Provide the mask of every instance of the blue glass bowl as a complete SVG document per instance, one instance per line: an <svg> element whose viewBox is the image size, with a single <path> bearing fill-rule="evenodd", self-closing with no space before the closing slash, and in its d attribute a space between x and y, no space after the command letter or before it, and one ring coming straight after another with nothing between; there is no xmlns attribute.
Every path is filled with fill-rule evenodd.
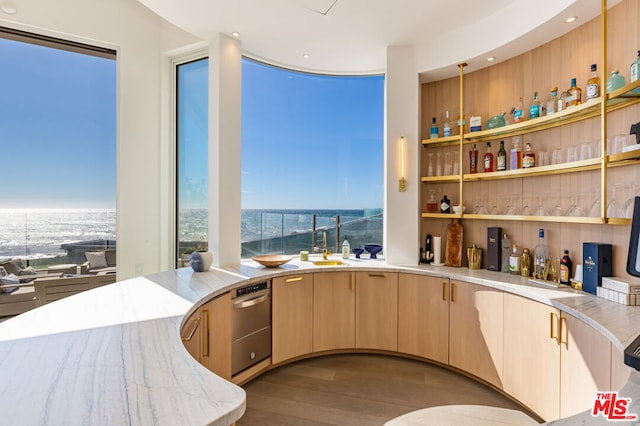
<svg viewBox="0 0 640 426"><path fill-rule="evenodd" d="M360 258L360 256L364 251L364 249L360 248L355 248L352 250L355 255L355 258Z"/></svg>
<svg viewBox="0 0 640 426"><path fill-rule="evenodd" d="M375 259L377 258L376 254L382 251L382 245L378 244L366 244L365 243L364 248L366 252L370 253L370 257L371 259Z"/></svg>

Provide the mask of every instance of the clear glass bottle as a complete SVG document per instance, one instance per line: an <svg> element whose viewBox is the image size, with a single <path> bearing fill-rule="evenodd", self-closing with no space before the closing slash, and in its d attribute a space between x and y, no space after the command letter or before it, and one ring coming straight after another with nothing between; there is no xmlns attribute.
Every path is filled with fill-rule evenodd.
<svg viewBox="0 0 640 426"><path fill-rule="evenodd" d="M433 117L432 120L432 124L430 128L430 138L433 139L438 138L438 128L436 122L436 117Z"/></svg>
<svg viewBox="0 0 640 426"><path fill-rule="evenodd" d="M512 170L522 168L522 162L523 154L521 144L521 136L514 136L512 139L512 147L510 151L510 162L509 169Z"/></svg>
<svg viewBox="0 0 640 426"><path fill-rule="evenodd" d="M572 261L569 255L569 250L565 249L563 256L560 263L560 284L570 285L570 280L573 267Z"/></svg>
<svg viewBox="0 0 640 426"><path fill-rule="evenodd" d="M566 109L566 102L568 94L567 92L562 92L560 95L558 100L556 112L559 112L565 109Z"/></svg>
<svg viewBox="0 0 640 426"><path fill-rule="evenodd" d="M342 258L345 259L349 259L351 250L349 241L348 240L346 234L342 245Z"/></svg>
<svg viewBox="0 0 640 426"><path fill-rule="evenodd" d="M630 82L632 83L640 79L640 51L639 49L637 59L631 64L630 69ZM640 93L640 88L637 88L632 91L632 93Z"/></svg>
<svg viewBox="0 0 640 426"><path fill-rule="evenodd" d="M581 103L582 88L577 87L576 78L572 78L570 84L570 88L566 91L567 95L565 101L566 107L574 106L582 104Z"/></svg>
<svg viewBox="0 0 640 426"><path fill-rule="evenodd" d="M469 152L470 160L470 173L477 173L478 169L477 170L478 160L478 151L475 143L474 145L473 143L472 148Z"/></svg>
<svg viewBox="0 0 640 426"><path fill-rule="evenodd" d="M507 160L506 151L504 147L504 141L500 141L500 147L497 156L497 171L503 171L507 170Z"/></svg>
<svg viewBox="0 0 640 426"><path fill-rule="evenodd" d="M607 93L610 93L624 86L625 84L625 80L624 76L619 75L619 70L616 70L612 71L611 76L607 81L606 88Z"/></svg>
<svg viewBox="0 0 640 426"><path fill-rule="evenodd" d="M451 136L451 131L450 122L449 111L447 110L445 114L445 121L443 125L443 135L444 137L448 137Z"/></svg>
<svg viewBox="0 0 640 426"><path fill-rule="evenodd" d="M440 208L440 212L443 213L449 213L451 212L450 205L451 207L451 203L450 201L447 197L447 195L444 195L443 199L441 201Z"/></svg>
<svg viewBox="0 0 640 426"><path fill-rule="evenodd" d="M540 117L540 111L541 107L537 91L534 91L532 104L531 105L529 109L529 115L530 119Z"/></svg>
<svg viewBox="0 0 640 426"><path fill-rule="evenodd" d="M457 119L457 124L460 134L468 133L468 128L466 116L465 114L461 119L459 115Z"/></svg>
<svg viewBox="0 0 640 426"><path fill-rule="evenodd" d="M591 77L587 80L586 95L587 100L596 98L600 96L600 87L601 81L597 74L597 65L592 63L591 68Z"/></svg>
<svg viewBox="0 0 640 426"><path fill-rule="evenodd" d="M520 262L521 258L516 245L514 244L512 247L512 252L509 258L509 272L512 274L519 275L520 273Z"/></svg>
<svg viewBox="0 0 640 426"><path fill-rule="evenodd" d="M535 153L533 153L532 148L530 143L526 143L525 151L523 155L522 166L522 168L528 168L535 167Z"/></svg>
<svg viewBox="0 0 640 426"><path fill-rule="evenodd" d="M556 86L555 86L551 88L551 96L546 105L546 115L550 115L556 112L556 108L558 103L557 89L558 90Z"/></svg>
<svg viewBox="0 0 640 426"><path fill-rule="evenodd" d="M487 142L486 148L486 152L483 159L484 159L484 172L493 172L494 170L494 157L492 153L491 152L491 143Z"/></svg>
<svg viewBox="0 0 640 426"><path fill-rule="evenodd" d="M539 241L537 245L534 250L534 277L546 279L543 275L545 271L548 267L549 257L549 250L544 237L544 229L540 228L539 231Z"/></svg>
<svg viewBox="0 0 640 426"><path fill-rule="evenodd" d="M517 106L514 111L513 118L514 123L522 122L524 120L524 116L522 102L522 98L521 96L518 98L518 102Z"/></svg>

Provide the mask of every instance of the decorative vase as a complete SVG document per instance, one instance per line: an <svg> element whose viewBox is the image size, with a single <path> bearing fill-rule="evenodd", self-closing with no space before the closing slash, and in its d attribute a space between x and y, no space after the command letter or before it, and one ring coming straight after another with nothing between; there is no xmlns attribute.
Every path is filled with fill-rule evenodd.
<svg viewBox="0 0 640 426"><path fill-rule="evenodd" d="M213 254L208 251L196 251L191 254L190 259L190 264L195 272L204 272L209 270L212 264L213 258Z"/></svg>

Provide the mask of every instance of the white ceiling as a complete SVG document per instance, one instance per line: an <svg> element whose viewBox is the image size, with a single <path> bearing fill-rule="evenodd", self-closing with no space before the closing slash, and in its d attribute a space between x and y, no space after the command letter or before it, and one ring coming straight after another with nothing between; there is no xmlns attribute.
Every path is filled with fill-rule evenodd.
<svg viewBox="0 0 640 426"><path fill-rule="evenodd" d="M205 40L217 33L231 34L237 30L245 54L274 64L305 71L342 74L384 73L387 46L413 45L416 52L416 65L424 80L438 79L457 74L456 63L470 62L470 71L487 65L486 57L495 56L501 61L557 37L596 16L600 10L600 0L331 0L138 0L169 22ZM565 25L564 18L576 14L579 21ZM620 0L609 1L610 6Z"/></svg>

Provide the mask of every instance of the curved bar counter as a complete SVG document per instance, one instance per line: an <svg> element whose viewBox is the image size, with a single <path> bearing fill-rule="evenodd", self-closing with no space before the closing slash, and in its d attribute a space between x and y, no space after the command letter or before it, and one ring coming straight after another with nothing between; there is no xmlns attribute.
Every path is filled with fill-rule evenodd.
<svg viewBox="0 0 640 426"><path fill-rule="evenodd" d="M621 352L640 332L640 308L623 306L570 289L550 289L528 284L525 278L482 270L426 266L393 266L380 261L351 259L343 266L320 267L295 260L281 268L266 269L250 261L235 267L196 273L187 268L131 279L78 294L27 312L0 324L0 407L3 424L39 425L58 424L100 425L105 424L204 424L229 425L239 419L245 411L245 393L241 388L208 371L189 354L182 343L180 333L183 322L203 304L237 287L268 279L309 272L346 271L369 271L400 272L461 280L513 294L554 307L579 319L601 333ZM621 397L632 398L628 413L640 413L640 374L633 369L626 384L620 391ZM562 424L603 421L586 412L557 422Z"/></svg>

